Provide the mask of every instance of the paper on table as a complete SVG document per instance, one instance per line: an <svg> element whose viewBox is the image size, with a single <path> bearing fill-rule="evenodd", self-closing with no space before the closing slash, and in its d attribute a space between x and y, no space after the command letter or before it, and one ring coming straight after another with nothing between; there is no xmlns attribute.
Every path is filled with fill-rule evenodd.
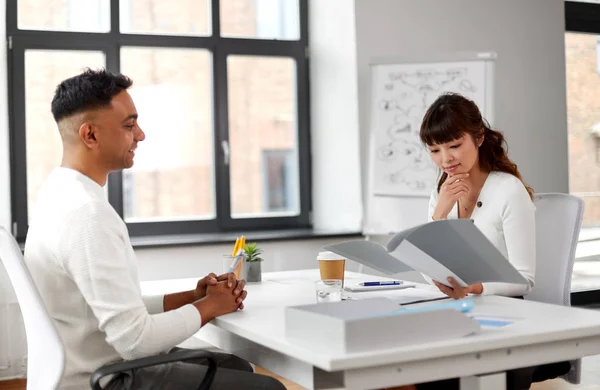
<svg viewBox="0 0 600 390"><path fill-rule="evenodd" d="M407 288L409 289L397 290L391 290L371 291L355 293L349 292L345 293L352 299L359 299L379 297L384 297L393 301L398 304L402 305L437 299L449 298L447 296L439 291L430 290L419 288Z"/></svg>

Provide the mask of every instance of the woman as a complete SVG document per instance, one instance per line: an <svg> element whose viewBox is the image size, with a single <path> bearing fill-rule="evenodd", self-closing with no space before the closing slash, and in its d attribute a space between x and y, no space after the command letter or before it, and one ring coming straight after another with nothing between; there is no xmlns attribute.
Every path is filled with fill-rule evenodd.
<svg viewBox="0 0 600 390"><path fill-rule="evenodd" d="M502 134L490 128L473 102L457 94L446 94L441 96L430 106L423 119L420 134L421 141L428 147L432 159L442 172L436 189L432 191L429 208L429 220L452 218L469 218L529 282L525 285L501 283L479 283L463 288L452 280L452 289L436 281L432 281L444 293L454 298L462 298L468 294L492 294L515 297L521 297L529 292L533 286L536 260L535 245L535 208L532 201L534 191L524 183L515 163L510 160L504 147L505 142Z"/></svg>
<svg viewBox="0 0 600 390"><path fill-rule="evenodd" d="M439 181L430 198L429 211L429 220L452 218L471 218L474 223L508 260L530 283L522 285L503 283L477 283L463 288L453 279L448 280L452 287L448 287L425 276L428 280L436 285L442 292L455 299L463 298L468 294L492 294L520 298L533 289L536 263L535 240L535 208L533 202L533 190L525 184L515 164L508 158L503 135L490 127L482 117L478 107L470 100L458 94L450 93L440 96L429 108L424 117L420 132L421 141L426 145L434 162L442 172ZM571 369L568 362L559 363L508 371L507 376L507 389L528 389L533 381L541 381L565 374ZM459 389L458 379L418 384L416 389Z"/></svg>

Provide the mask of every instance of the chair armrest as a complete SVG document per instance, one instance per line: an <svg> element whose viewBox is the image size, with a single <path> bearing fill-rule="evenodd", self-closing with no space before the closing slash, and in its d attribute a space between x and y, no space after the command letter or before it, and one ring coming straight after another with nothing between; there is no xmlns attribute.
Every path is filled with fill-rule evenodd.
<svg viewBox="0 0 600 390"><path fill-rule="evenodd" d="M147 357L138 359L110 364L103 366L93 372L90 378L90 383L93 390L103 390L99 383L101 378L107 375L115 374L134 369L148 367L178 361L184 361L188 360L206 358L208 362L208 370L197 390L208 390L214 379L216 373L217 365L213 353L203 350L180 350L175 352Z"/></svg>

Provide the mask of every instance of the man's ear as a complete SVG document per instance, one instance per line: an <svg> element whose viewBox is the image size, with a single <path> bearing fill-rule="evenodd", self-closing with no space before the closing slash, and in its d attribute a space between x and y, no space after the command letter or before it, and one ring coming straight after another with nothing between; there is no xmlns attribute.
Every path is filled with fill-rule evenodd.
<svg viewBox="0 0 600 390"><path fill-rule="evenodd" d="M83 122L78 131L79 137L88 148L95 148L97 145L97 128L93 125L88 122Z"/></svg>

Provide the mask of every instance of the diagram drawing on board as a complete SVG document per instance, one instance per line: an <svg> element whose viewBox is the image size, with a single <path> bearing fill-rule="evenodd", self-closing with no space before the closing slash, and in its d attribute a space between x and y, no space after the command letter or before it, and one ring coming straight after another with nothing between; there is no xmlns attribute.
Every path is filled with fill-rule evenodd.
<svg viewBox="0 0 600 390"><path fill-rule="evenodd" d="M447 63L440 62L431 64L380 65L373 77L373 89L372 126L374 155L371 159L374 191L378 195L407 196L428 196L435 185L439 169L432 163L428 149L420 142L419 133L422 119L427 109L438 96L446 92L457 92L473 100L484 112L485 96L485 70L477 62Z"/></svg>

